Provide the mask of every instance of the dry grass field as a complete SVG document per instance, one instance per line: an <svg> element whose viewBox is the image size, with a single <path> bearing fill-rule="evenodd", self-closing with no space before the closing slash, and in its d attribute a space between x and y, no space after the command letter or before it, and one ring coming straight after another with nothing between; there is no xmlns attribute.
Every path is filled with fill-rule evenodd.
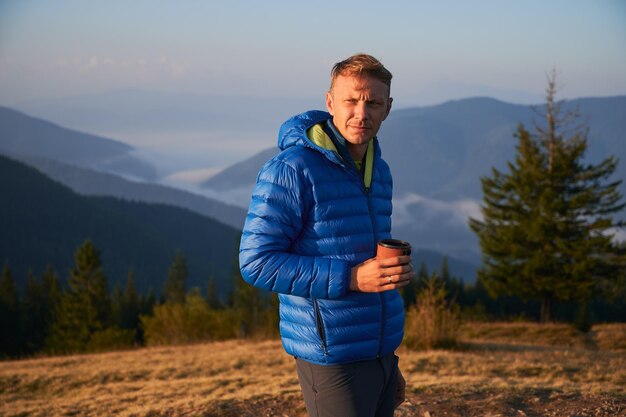
<svg viewBox="0 0 626 417"><path fill-rule="evenodd" d="M284 353L279 341L230 341L186 346L147 348L129 351L0 362L0 416L154 416L261 416L300 417L306 415L300 395L293 359ZM579 334L566 325L504 324L473 324L462 327L462 344L456 350L415 352L400 348L401 367L408 383L407 401L396 412L396 416L440 417L445 416L626 416L626 324L597 325L589 335Z"/></svg>

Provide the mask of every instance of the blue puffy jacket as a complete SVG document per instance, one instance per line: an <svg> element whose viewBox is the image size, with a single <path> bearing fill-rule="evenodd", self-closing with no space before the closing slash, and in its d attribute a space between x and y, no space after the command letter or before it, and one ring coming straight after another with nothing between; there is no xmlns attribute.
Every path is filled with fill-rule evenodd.
<svg viewBox="0 0 626 417"><path fill-rule="evenodd" d="M283 345L287 353L307 361L324 365L345 363L376 358L393 352L402 341L404 324L403 302L397 290L375 293L354 292L349 289L351 267L375 256L376 241L390 237L392 202L392 180L388 165L381 159L379 146L376 142L371 189L366 190L360 173L341 159L335 152L319 147L309 140L306 133L307 129L332 117L326 112L312 111L290 118L280 129L278 146L282 152L266 163L258 175L242 236L239 259L243 279L254 286L279 293L280 307L280 330Z"/></svg>

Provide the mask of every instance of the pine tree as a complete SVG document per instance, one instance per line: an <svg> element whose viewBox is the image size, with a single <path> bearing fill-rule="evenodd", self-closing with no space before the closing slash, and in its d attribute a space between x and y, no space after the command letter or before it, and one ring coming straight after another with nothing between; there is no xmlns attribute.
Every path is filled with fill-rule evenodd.
<svg viewBox="0 0 626 417"><path fill-rule="evenodd" d="M164 295L166 302L178 304L184 304L186 295L186 290L185 290L188 271L187 270L186 261L182 253L177 252L168 272L168 276L164 284Z"/></svg>
<svg viewBox="0 0 626 417"><path fill-rule="evenodd" d="M49 312L47 306L47 297L45 288L29 270L28 274L24 297L22 305L23 319L23 335L24 339L23 344L24 351L28 353L32 353L42 349L48 334L49 318Z"/></svg>
<svg viewBox="0 0 626 417"><path fill-rule="evenodd" d="M441 279L445 285L449 290L449 287L451 283L452 278L449 269L448 260L447 256L443 256L442 261L442 263L440 271L440 275Z"/></svg>
<svg viewBox="0 0 626 417"><path fill-rule="evenodd" d="M47 265L46 269L42 277L42 284L45 297L44 302L45 306L44 309L46 313L45 318L45 326L47 330L47 335L50 335L51 326L56 320L56 313L61 297L61 291L59 279L54 269L51 265Z"/></svg>
<svg viewBox="0 0 626 417"><path fill-rule="evenodd" d="M246 283L241 276L237 267L233 274L234 284L234 290L232 296L232 306L237 313L239 318L239 337L252 337L262 326L263 316L266 306L265 294L259 289Z"/></svg>
<svg viewBox="0 0 626 417"><path fill-rule="evenodd" d="M279 335L279 323L280 319L279 314L279 300L278 293L273 292L269 294L269 298L266 309L265 328L266 328L264 336L267 337L275 337Z"/></svg>
<svg viewBox="0 0 626 417"><path fill-rule="evenodd" d="M127 280L123 294L122 303L122 320L121 327L125 329L138 329L139 325L140 303L140 298L136 286L134 271L131 270L128 275Z"/></svg>
<svg viewBox="0 0 626 417"><path fill-rule="evenodd" d="M140 307L140 315L148 315L152 314L153 309L157 302L157 298L155 292L152 288L149 288L147 294L144 296L140 297L139 303Z"/></svg>
<svg viewBox="0 0 626 417"><path fill-rule="evenodd" d="M18 290L9 267L8 262L5 262L2 272L2 277L0 281L0 356L7 355L14 356L20 353L20 342L21 338L20 331L21 326L20 319L20 304Z"/></svg>
<svg viewBox="0 0 626 417"><path fill-rule="evenodd" d="M546 110L546 128L538 128L534 136L521 124L516 133L518 141L515 161L508 163L508 173L493 168L491 176L481 178L484 197L482 211L484 220L470 219L470 227L478 235L483 255L483 266L479 273L479 278L491 295L512 295L541 301L541 321L550 321L553 302L559 300L573 300L584 304L597 294L612 295L624 284L618 277L622 276L625 265L624 254L612 241L611 229L620 225L612 220L611 214L624 208L617 188L622 181L607 181L617 166L617 159L612 155L597 165L585 164L582 160L587 147L587 129L573 124L577 119L570 114L563 114L560 103L555 102L556 85L554 72L548 82Z"/></svg>
<svg viewBox="0 0 626 417"><path fill-rule="evenodd" d="M416 303L417 295L419 288L420 284L420 280L419 276L416 280L412 280L408 285L399 289L401 295L403 300L405 310L407 310ZM422 261L420 264L420 269L424 269L424 271L426 267Z"/></svg>
<svg viewBox="0 0 626 417"><path fill-rule="evenodd" d="M448 260L447 256L444 255L442 258L442 262L439 275L443 285L446 290L446 296L449 301L455 301L460 303L460 300L463 296L464 289L463 286L463 281L457 278L452 276L450 272Z"/></svg>
<svg viewBox="0 0 626 417"><path fill-rule="evenodd" d="M417 290L426 287L429 277L428 269L425 263L424 262L420 262L419 270L418 270L416 283L417 285Z"/></svg>
<svg viewBox="0 0 626 417"><path fill-rule="evenodd" d="M218 309L222 308L220 300L218 296L215 280L213 276L208 278L207 291L207 303L211 309Z"/></svg>
<svg viewBox="0 0 626 417"><path fill-rule="evenodd" d="M147 294L138 296L138 310L136 338L136 342L142 345L146 343L145 336L145 330L142 324L142 317L149 317L154 315L154 309L157 302L155 291L151 288L149 288Z"/></svg>
<svg viewBox="0 0 626 417"><path fill-rule="evenodd" d="M111 323L115 326L121 328L123 319L122 317L123 313L123 295L119 283L116 283L111 294Z"/></svg>
<svg viewBox="0 0 626 417"><path fill-rule="evenodd" d="M70 274L68 281L68 291L62 295L57 312L57 319L53 327L51 337L48 343L49 349L55 352L66 352L85 351L91 338L95 333L103 330L109 325L111 317L111 307L107 285L107 280L104 274L98 251L90 240L86 240L77 250L75 254L75 265Z"/></svg>
<svg viewBox="0 0 626 417"><path fill-rule="evenodd" d="M399 289L401 295L403 300L405 310L408 310L411 306L415 304L417 295L417 290L418 282L414 280L407 285Z"/></svg>

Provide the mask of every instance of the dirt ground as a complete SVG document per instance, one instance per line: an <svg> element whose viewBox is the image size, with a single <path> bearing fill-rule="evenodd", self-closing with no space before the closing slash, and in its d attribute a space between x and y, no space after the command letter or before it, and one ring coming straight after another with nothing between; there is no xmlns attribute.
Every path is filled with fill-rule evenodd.
<svg viewBox="0 0 626 417"><path fill-rule="evenodd" d="M557 391L546 391L504 392L498 391L455 394L443 392L428 392L409 395L409 400L396 412L396 416L412 416L437 417L441 416L458 417L488 416L493 417L499 416L506 417L520 416L589 417L607 417L626 416L626 398L616 398L612 397L562 393Z"/></svg>
<svg viewBox="0 0 626 417"><path fill-rule="evenodd" d="M0 361L0 417L307 417L295 371L294 359L284 352L279 340L254 341L232 340L182 346L163 346L105 353L34 358L12 361ZM597 325L590 334L578 334L568 325L540 325L529 323L470 323L462 332L463 345L451 350L414 351L401 347L398 351L401 370L407 382L407 401L396 410L395 417L541 417L626 417L626 324Z"/></svg>
<svg viewBox="0 0 626 417"><path fill-rule="evenodd" d="M555 417L626 417L626 398L618 398L599 395L585 395L543 390L529 390L522 392L504 392L500 390L474 392L456 393L449 391L438 390L418 393L409 393L406 402L396 410L395 417ZM163 416L173 417L182 416L223 417L307 417L303 401L296 394L288 397L276 398L261 398L250 401L227 401L214 403L210 408L202 410L189 410L180 414L175 412Z"/></svg>

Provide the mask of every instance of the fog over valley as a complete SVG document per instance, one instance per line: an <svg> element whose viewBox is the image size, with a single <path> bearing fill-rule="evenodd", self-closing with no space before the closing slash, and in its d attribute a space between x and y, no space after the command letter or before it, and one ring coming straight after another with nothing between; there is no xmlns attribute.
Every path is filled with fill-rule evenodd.
<svg viewBox="0 0 626 417"><path fill-rule="evenodd" d="M257 173L263 164L275 154L278 127L292 113L322 107L322 103L304 100L289 101L253 99L243 100L206 96L190 96L191 103L172 100L186 97L125 91L121 96L110 93L90 103L76 98L56 104L52 102L29 103L30 111L1 108L3 142L0 151L30 164L81 194L110 196L177 205L240 228ZM475 279L473 270L481 262L476 237L468 228L468 217L480 218L481 194L480 177L489 174L492 167L502 170L514 155L516 140L513 135L520 122L532 130L535 123L541 123L542 107L508 103L491 98L483 97L450 101L438 105L394 109L379 131L382 152L394 175L394 236L408 240L418 249L451 257L453 271L470 280ZM626 135L626 95L601 98L583 98L566 102L565 109L578 109L590 129L587 161L596 163L612 154L626 162L626 148L623 139ZM614 179L626 179L626 164L619 163ZM252 116L253 108L262 108L262 117ZM618 230L616 238L623 239L625 234Z"/></svg>

